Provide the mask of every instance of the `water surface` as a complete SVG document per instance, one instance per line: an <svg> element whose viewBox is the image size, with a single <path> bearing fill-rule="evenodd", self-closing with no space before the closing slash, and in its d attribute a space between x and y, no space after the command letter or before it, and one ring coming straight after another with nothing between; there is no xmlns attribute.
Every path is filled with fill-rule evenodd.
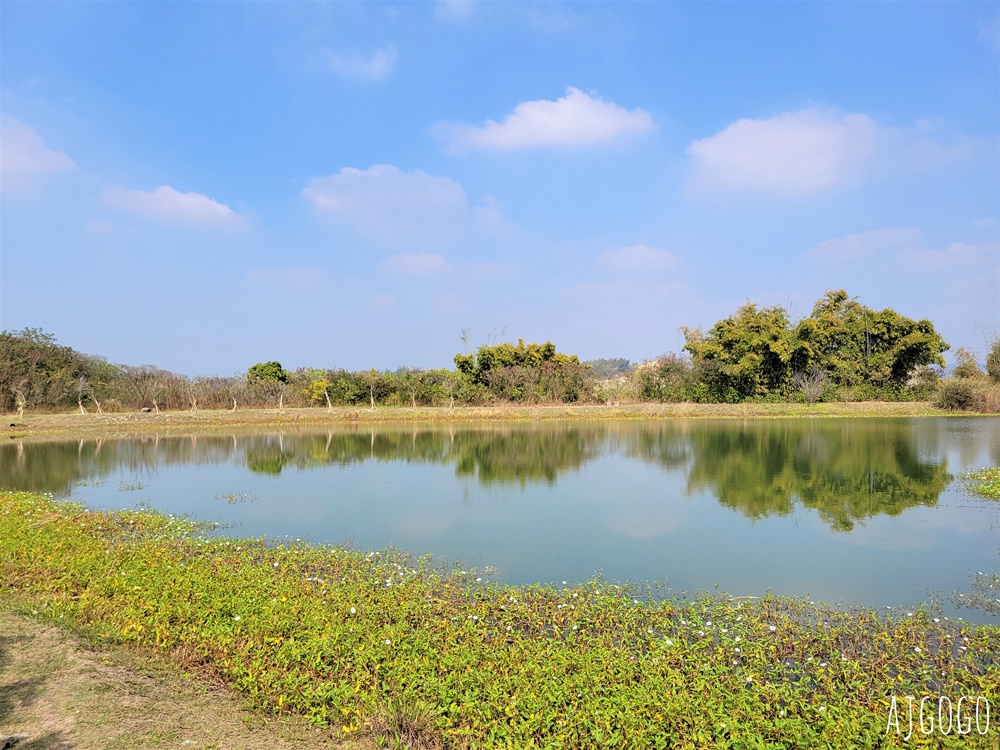
<svg viewBox="0 0 1000 750"><path fill-rule="evenodd" d="M226 534L298 538L378 549L389 545L471 567L494 567L495 578L510 583L581 581L599 574L610 580L664 582L677 591L722 590L735 595L760 595L768 591L872 606L905 605L968 588L972 573L1000 569L1000 504L965 496L952 480L961 471L1000 463L1000 418L901 419L689 420L463 426L392 425L290 430L49 441L16 440L0 446L0 485L69 496L96 508L129 508L141 503L162 511L229 523Z"/></svg>

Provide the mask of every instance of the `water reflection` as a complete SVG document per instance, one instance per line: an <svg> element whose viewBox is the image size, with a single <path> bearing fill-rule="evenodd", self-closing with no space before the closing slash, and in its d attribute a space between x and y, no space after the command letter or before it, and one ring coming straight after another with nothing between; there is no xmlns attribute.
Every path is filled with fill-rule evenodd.
<svg viewBox="0 0 1000 750"><path fill-rule="evenodd" d="M951 479L941 442L950 439L939 430L915 429L913 420L780 420L763 422L693 421L676 420L663 422L452 427L372 427L276 433L240 433L44 442L19 441L0 447L0 485L66 495L74 484L123 471L143 476L171 466L241 464L255 474L275 477L292 468L301 471L374 462L445 464L454 466L455 475L489 486L555 485L561 476L602 457L617 455L656 466L667 473L685 475L687 494L709 493L722 505L755 520L790 514L798 504L814 509L831 530L852 531L858 521L880 515L894 516L913 506L934 506ZM951 439L963 456L977 450L976 430L953 424Z"/></svg>
<svg viewBox="0 0 1000 750"><path fill-rule="evenodd" d="M736 509L751 519L790 514L798 502L817 511L821 519L836 531L852 531L857 521L881 514L895 516L916 505L934 506L951 479L944 457L920 458L909 421L826 421L788 421L769 424L709 424L689 435L693 462L687 483L691 490L709 489L722 505Z"/></svg>

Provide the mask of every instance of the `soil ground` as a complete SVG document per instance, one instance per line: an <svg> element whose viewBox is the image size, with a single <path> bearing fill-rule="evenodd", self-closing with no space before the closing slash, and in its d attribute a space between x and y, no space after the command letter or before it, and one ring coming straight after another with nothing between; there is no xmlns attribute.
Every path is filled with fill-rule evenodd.
<svg viewBox="0 0 1000 750"><path fill-rule="evenodd" d="M0 746L23 750L133 750L144 748L244 748L248 750L315 748L322 750L368 750L375 746L361 743L339 744L328 729L318 730L299 718L268 717L243 709L228 691L187 674L162 659L123 647L96 644L74 633L13 612L0 610Z"/></svg>

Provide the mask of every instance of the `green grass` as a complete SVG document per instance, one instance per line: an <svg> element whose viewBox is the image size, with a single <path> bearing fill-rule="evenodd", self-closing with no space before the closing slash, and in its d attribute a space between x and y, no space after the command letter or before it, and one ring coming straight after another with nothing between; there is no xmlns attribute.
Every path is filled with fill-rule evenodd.
<svg viewBox="0 0 1000 750"><path fill-rule="evenodd" d="M961 478L967 490L971 493L984 498L1000 500L1000 468L986 468L964 474Z"/></svg>
<svg viewBox="0 0 1000 750"><path fill-rule="evenodd" d="M915 609L888 619L866 609L844 611L789 598L734 599L721 595L661 602L599 580L575 587L495 585L466 570L445 571L393 551L363 552L343 548L208 537L197 524L145 510L104 514L30 493L0 493L0 585L7 600L48 620L84 626L94 636L166 652L189 668L221 678L263 711L301 714L350 736L369 734L397 746L495 748L695 748L996 747L996 720L987 737L885 735L892 696L987 696L995 714L1000 703L1000 627L974 626Z"/></svg>

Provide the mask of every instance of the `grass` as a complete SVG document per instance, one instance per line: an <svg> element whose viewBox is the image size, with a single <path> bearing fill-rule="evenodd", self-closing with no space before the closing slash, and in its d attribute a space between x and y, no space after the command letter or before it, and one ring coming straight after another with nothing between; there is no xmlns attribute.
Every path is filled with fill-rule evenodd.
<svg viewBox="0 0 1000 750"><path fill-rule="evenodd" d="M51 622L71 622L106 641L154 650L189 669L230 685L257 709L277 715L299 715L346 738L373 738L389 746L437 748L560 748L648 747L813 748L923 746L996 747L997 721L987 735L912 737L909 743L885 730L893 696L984 696L1000 706L1000 627L973 626L917 609L888 618L866 609L844 611L789 598L734 599L721 595L667 601L598 580L579 586L499 586L470 571L445 571L393 551L365 552L343 548L208 537L198 524L146 510L106 513L28 493L4 492L0 494L0 585L8 601Z"/></svg>
<svg viewBox="0 0 1000 750"><path fill-rule="evenodd" d="M666 419L677 418L702 419L730 418L747 419L802 417L898 417L958 415L970 416L965 412L945 411L925 402L837 402L808 405L803 403L709 404L678 403L670 404L506 406L478 407L379 407L375 410L341 407L329 411L323 408L289 408L282 412L272 409L174 411L157 414L126 413L108 414L25 414L24 419L4 418L0 435L23 436L157 433L204 428L267 427L401 422L460 423L516 421Z"/></svg>
<svg viewBox="0 0 1000 750"><path fill-rule="evenodd" d="M348 747L336 741L330 731L322 731L295 717L266 717L243 710L226 691L193 678L167 660L128 646L98 644L66 627L54 627L6 610L7 601L0 604L0 748L12 737L19 737L15 750L142 750L191 746L199 748L240 748L246 750L280 750L305 747L321 750L374 750L374 745L353 743Z"/></svg>
<svg viewBox="0 0 1000 750"><path fill-rule="evenodd" d="M988 499L1000 500L1000 467L982 469L964 474L961 479L969 493Z"/></svg>

